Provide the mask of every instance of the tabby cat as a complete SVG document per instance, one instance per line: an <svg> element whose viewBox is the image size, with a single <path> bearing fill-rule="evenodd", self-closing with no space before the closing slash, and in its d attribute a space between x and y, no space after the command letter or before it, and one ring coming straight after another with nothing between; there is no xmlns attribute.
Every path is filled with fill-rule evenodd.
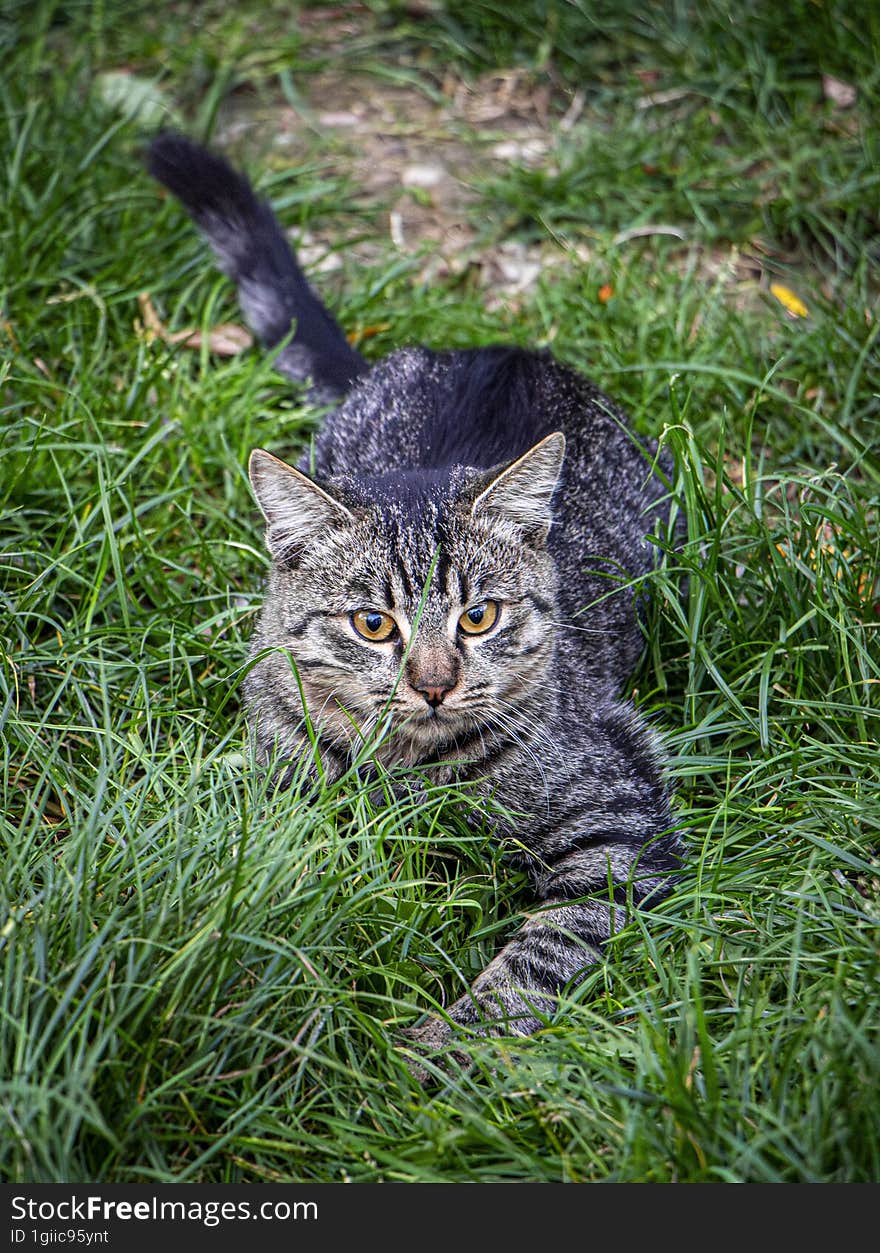
<svg viewBox="0 0 880 1253"><path fill-rule="evenodd" d="M374 753L387 766L410 766L436 780L467 779L517 817L499 831L527 867L540 904L464 995L410 1034L425 1049L443 1044L458 1027L532 1034L554 1010L555 995L583 975L633 904L661 898L678 863L679 845L654 735L620 692L642 648L633 583L653 569L657 550L645 537L668 518L667 493L653 457L628 430L624 413L593 384L546 353L499 345L455 352L407 347L368 367L311 290L271 210L224 160L176 134L163 132L150 146L149 171L182 201L237 287L244 314L266 346L287 342L275 361L280 372L310 387L315 400L338 402L309 453L296 468L259 449L250 458L250 481L266 522L272 570L252 647L255 664L244 687L250 722L262 757L296 762L306 749L304 698L324 773L338 778L390 710L394 725Z"/></svg>

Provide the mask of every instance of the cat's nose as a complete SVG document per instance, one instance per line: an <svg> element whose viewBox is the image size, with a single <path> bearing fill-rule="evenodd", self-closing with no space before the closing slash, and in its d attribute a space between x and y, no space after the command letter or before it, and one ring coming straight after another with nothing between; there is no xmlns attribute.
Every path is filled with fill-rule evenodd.
<svg viewBox="0 0 880 1253"><path fill-rule="evenodd" d="M429 705L436 710L443 702L447 694L451 691L454 686L454 682L441 683L430 686L416 686L416 690L421 694Z"/></svg>
<svg viewBox="0 0 880 1253"><path fill-rule="evenodd" d="M457 687L460 675L460 662L455 655L450 656L450 650L440 645L428 643L415 651L407 666L406 676L411 689L421 695L431 709L436 711L452 691Z"/></svg>

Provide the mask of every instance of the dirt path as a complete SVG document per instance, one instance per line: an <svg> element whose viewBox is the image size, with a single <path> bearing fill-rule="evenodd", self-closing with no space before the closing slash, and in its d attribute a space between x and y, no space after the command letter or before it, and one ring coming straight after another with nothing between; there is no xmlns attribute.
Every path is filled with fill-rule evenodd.
<svg viewBox="0 0 880 1253"><path fill-rule="evenodd" d="M565 251L553 241L529 244L516 240L497 241L499 223L479 214L480 184L512 163L548 166L554 162L558 142L580 114L581 98L551 102L549 87L537 85L522 71L496 73L467 84L450 74L442 85L387 82L373 74L333 70L311 74L301 83L302 103L255 104L245 93L231 97L216 136L219 146L247 152L262 151L267 165L328 162L352 181L359 211L365 207L401 255L423 258L416 279L423 281L471 270L491 300L507 303L529 289L545 267L564 260ZM310 272L326 274L342 267L342 258L327 245L339 244L339 223L318 223L314 231L296 236L299 255ZM387 251L387 243L378 240L354 243L353 253L368 262Z"/></svg>

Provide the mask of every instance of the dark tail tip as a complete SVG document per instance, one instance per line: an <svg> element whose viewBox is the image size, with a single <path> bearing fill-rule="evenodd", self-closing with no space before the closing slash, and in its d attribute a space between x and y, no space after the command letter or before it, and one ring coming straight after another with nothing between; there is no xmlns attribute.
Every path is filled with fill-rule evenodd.
<svg viewBox="0 0 880 1253"><path fill-rule="evenodd" d="M248 218L258 210L258 202L248 181L222 158L186 137L174 131L164 131L157 135L150 144L146 160L147 170L154 178L176 196L196 220L213 210L229 215L230 211L243 218Z"/></svg>
<svg viewBox="0 0 880 1253"><path fill-rule="evenodd" d="M240 302L247 321L270 348L290 334L292 324L296 324L292 342L278 357L277 368L298 382L312 376L316 385L338 396L347 391L354 379L368 368L362 358L352 349L338 325L310 288L292 250L269 205L258 200L248 180L213 152L172 130L159 133L149 146L146 161L148 172L180 201L208 240L222 269L238 284Z"/></svg>

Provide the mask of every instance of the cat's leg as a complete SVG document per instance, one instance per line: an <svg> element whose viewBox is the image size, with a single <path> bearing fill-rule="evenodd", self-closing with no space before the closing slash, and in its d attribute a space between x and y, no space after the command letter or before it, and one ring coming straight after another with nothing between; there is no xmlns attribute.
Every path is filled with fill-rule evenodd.
<svg viewBox="0 0 880 1253"><path fill-rule="evenodd" d="M595 900L577 901L550 898L540 910L530 915L521 928L474 982L469 992L448 1007L445 1018L430 1016L425 1023L403 1033L419 1055L445 1049L459 1034L458 1027L466 1034L528 1036L547 1024L556 1007L558 993L573 985L601 958L603 944L628 920L627 906ZM428 1078L425 1068L415 1061L410 1067L422 1083ZM639 885L634 885L633 904L639 904ZM461 1052L452 1052L460 1064L466 1061ZM655 888L659 900L663 888L659 882Z"/></svg>
<svg viewBox="0 0 880 1253"><path fill-rule="evenodd" d="M584 726L566 794L554 797L539 822L516 835L532 852L532 875L541 905L476 979L468 993L449 1006L444 1018L434 1017L407 1035L422 1050L442 1047L462 1027L469 1033L528 1035L539 1029L554 1011L559 993L576 983L601 956L606 941L626 923L631 909L663 897L679 864L680 834L675 830L653 736L628 706L613 704Z"/></svg>
<svg viewBox="0 0 880 1253"><path fill-rule="evenodd" d="M425 1023L404 1033L420 1051L441 1048L456 1036L456 1026L476 1035L529 1035L542 1028L555 1009L557 994L600 959L602 944L625 922L626 910L600 901L577 902L552 900L533 914L474 982L469 992L449 1006L443 1019L433 1015ZM418 1067L420 1079L425 1074Z"/></svg>
<svg viewBox="0 0 880 1253"><path fill-rule="evenodd" d="M477 1034L529 1035L540 1029L555 1009L557 995L600 959L603 945L627 920L627 907L598 901L574 901L550 898L541 909L529 915L522 927L477 978L468 993L453 1003L446 1012L451 1022L475 1030ZM452 1031L444 1021L436 1018L411 1033L411 1038L442 1042Z"/></svg>

